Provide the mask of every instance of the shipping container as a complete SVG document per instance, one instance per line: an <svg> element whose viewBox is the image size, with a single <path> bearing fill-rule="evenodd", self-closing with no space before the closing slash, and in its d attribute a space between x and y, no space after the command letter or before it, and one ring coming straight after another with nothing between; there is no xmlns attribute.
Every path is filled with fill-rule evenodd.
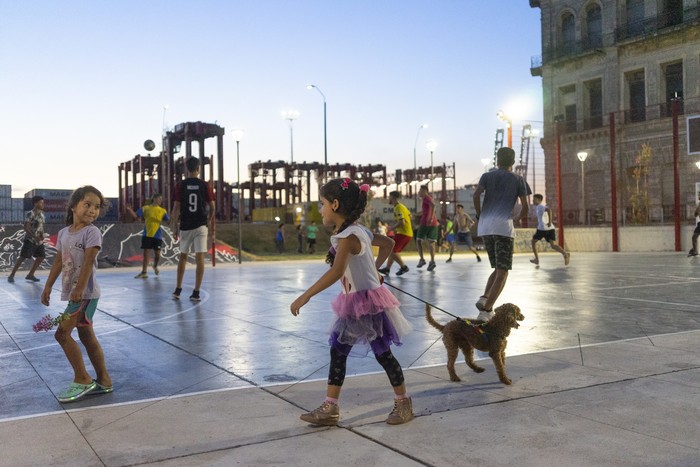
<svg viewBox="0 0 700 467"><path fill-rule="evenodd" d="M24 198L12 198L12 210L15 211L24 211Z"/></svg>
<svg viewBox="0 0 700 467"><path fill-rule="evenodd" d="M66 212L64 211L62 212L44 212L45 218L45 222L53 224L65 224Z"/></svg>
<svg viewBox="0 0 700 467"><path fill-rule="evenodd" d="M12 199L10 198L0 198L0 210L7 211L13 210L12 209Z"/></svg>
<svg viewBox="0 0 700 467"><path fill-rule="evenodd" d="M11 185L0 185L0 198L11 198Z"/></svg>
<svg viewBox="0 0 700 467"><path fill-rule="evenodd" d="M7 224L12 222L12 212L13 211L9 210L0 209L0 223Z"/></svg>
<svg viewBox="0 0 700 467"><path fill-rule="evenodd" d="M35 196L42 196L45 200L50 199L63 199L68 200L72 194L73 190L56 189L33 189L25 194L25 198L31 198Z"/></svg>
<svg viewBox="0 0 700 467"><path fill-rule="evenodd" d="M12 214L12 223L15 224L21 224L23 225L25 221L26 215L25 211L21 210L13 210L11 216Z"/></svg>

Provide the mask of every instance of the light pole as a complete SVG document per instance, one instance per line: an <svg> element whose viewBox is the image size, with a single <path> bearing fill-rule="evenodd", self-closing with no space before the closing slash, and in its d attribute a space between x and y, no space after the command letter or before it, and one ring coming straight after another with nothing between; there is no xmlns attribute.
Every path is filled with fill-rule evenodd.
<svg viewBox="0 0 700 467"><path fill-rule="evenodd" d="M583 224L587 223L586 215L585 192L585 178L584 163L588 156L588 152L582 151L577 153L577 156L581 163L581 183L583 214Z"/></svg>
<svg viewBox="0 0 700 467"><path fill-rule="evenodd" d="M243 129L234 129L232 133L236 143L237 171L238 209L238 261L240 265L242 262L242 218L244 210L243 207L242 194L240 176L240 161L239 144L245 132Z"/></svg>
<svg viewBox="0 0 700 467"><path fill-rule="evenodd" d="M438 145L436 141L432 140L429 140L426 144L426 146L430 153L430 164L431 168L430 183L430 188L431 194L433 191L434 168L433 160L433 156L434 152Z"/></svg>
<svg viewBox="0 0 700 467"><path fill-rule="evenodd" d="M328 166L327 151L327 112L326 97L324 93L314 84L307 85L307 89L316 89L323 98L323 111L324 133L324 165L323 182L326 182Z"/></svg>
<svg viewBox="0 0 700 467"><path fill-rule="evenodd" d="M506 122L507 130L507 146L511 148L512 148L512 121L502 110L497 112L497 117L501 120L505 122Z"/></svg>
<svg viewBox="0 0 700 467"><path fill-rule="evenodd" d="M535 159L536 151L534 145L532 145L532 152L533 156L532 163L532 187L533 193L537 193L536 186L536 166ZM527 132L527 137L531 140L535 138L540 134L540 130L530 128Z"/></svg>
<svg viewBox="0 0 700 467"><path fill-rule="evenodd" d="M167 104L163 106L162 123L162 131L163 135L165 134L166 126L166 113L169 107Z"/></svg>
<svg viewBox="0 0 700 467"><path fill-rule="evenodd" d="M290 135L290 155L291 157L290 162L292 165L294 161L293 152L293 121L299 117L299 112L295 110L289 110L281 112L283 117L284 118L289 121Z"/></svg>
<svg viewBox="0 0 700 467"><path fill-rule="evenodd" d="M428 124L425 123L420 125L417 131L413 149L414 167L413 180L411 181L416 183L413 184L415 192L415 187L417 183L417 162L416 151L417 143L421 130L428 127ZM414 208L417 213L417 198L413 192L414 200Z"/></svg>

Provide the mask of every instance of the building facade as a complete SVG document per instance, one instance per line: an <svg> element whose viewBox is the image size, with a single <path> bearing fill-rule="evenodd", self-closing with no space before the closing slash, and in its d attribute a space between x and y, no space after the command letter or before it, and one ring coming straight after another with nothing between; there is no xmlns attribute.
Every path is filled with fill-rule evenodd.
<svg viewBox="0 0 700 467"><path fill-rule="evenodd" d="M687 130L700 114L700 0L530 0L530 6L541 10L542 54L531 59L531 74L542 78L544 106L544 137L541 141L545 153L546 187L551 207L562 203L563 221L568 224L605 224L611 222L612 188L616 187L618 221L622 224L669 223L673 220L675 192L680 191L680 215L685 221L691 218L699 198L695 183L700 182L700 155L690 155L688 138L696 136ZM674 171L674 147L678 155L678 182L676 187ZM556 161L557 147L560 155L560 172L557 180ZM674 109L677 116L677 129L674 136ZM576 155L580 153L588 155L582 162ZM613 164L617 174L612 181ZM558 178L562 189L556 190Z"/></svg>

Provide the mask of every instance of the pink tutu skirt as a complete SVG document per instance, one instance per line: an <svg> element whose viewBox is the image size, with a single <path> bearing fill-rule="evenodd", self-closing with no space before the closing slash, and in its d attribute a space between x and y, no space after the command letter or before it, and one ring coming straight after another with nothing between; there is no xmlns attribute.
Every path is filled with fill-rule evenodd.
<svg viewBox="0 0 700 467"><path fill-rule="evenodd" d="M376 355L380 355L389 350L391 344L401 345L401 338L412 330L412 326L405 318L398 308L401 302L388 290L383 286L375 289L358 291L347 294L340 293L332 303L332 307L336 315L336 319L331 326L329 344L335 349L345 355L357 355L366 356L371 348Z"/></svg>

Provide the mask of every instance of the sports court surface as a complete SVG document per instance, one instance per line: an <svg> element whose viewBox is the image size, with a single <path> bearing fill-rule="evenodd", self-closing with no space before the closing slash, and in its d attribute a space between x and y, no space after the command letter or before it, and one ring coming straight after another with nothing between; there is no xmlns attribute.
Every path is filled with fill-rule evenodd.
<svg viewBox="0 0 700 467"><path fill-rule="evenodd" d="M322 261L302 259L297 261L207 265L200 303L189 302L194 265L188 267L181 301L171 300L175 277L174 267L162 270L159 278L133 279L139 268L100 269L97 276L103 290L94 322L116 390L109 395L89 396L73 404L59 404L55 396L71 382L72 372L52 333L34 333L31 325L49 311L53 316L64 308L56 290L49 309L40 304L39 298L47 272L40 273L41 283L24 282L21 270L14 285L0 280L0 428L14 420L39 419L81 408L115 407L168 398L247 388L267 388L266 393L280 393L299 384L317 381L316 402L322 398L328 364L327 328L332 318L329 303L339 290L337 284L311 300L296 318L289 313L289 304L328 268ZM519 305L526 319L509 337L506 368L509 373L523 372L513 357L564 349L577 365L583 365L586 348L660 336L672 336L700 330L700 258L688 258L682 253L573 253L570 266L565 267L559 254L541 254L539 268L529 263L530 255L516 255L508 283L498 303L511 302ZM478 314L474 306L491 271L487 259L478 264L471 252L456 255L452 264L445 264L445 255L439 255L435 272L415 268L417 257L406 257L410 272L399 278L392 272L386 282L408 293L393 290L402 303L402 311L416 328L394 352L405 369L430 369L443 380L445 391L451 388L444 366L446 359L439 333L424 321L424 305L416 296L456 315L473 318ZM476 376L459 360L457 370L464 380L460 387L499 386L491 361L483 362L488 371ZM348 378L379 373L381 369L372 357L348 359ZM453 318L435 309L432 316L443 323ZM388 390L385 380L375 378L377 388ZM411 373L407 372L408 391L419 391L412 388ZM691 392L698 397L698 376ZM420 415L420 403L414 400L414 410ZM691 409L697 413L700 399Z"/></svg>

